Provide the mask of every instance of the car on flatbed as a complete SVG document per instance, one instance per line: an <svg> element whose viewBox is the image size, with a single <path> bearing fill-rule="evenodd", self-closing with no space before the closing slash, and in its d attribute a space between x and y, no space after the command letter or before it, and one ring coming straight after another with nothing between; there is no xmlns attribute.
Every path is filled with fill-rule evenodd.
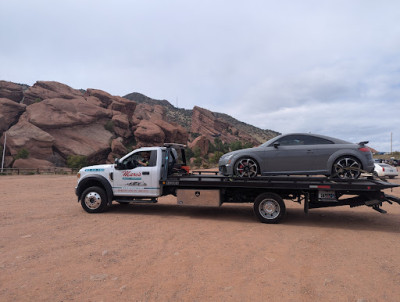
<svg viewBox="0 0 400 302"><path fill-rule="evenodd" d="M264 176L273 175L324 175L344 179L355 179L359 177L362 172L372 172L374 168L374 163L371 151L366 145L369 142L362 142L355 144L339 139L321 135L304 133L293 133L278 136L270 140L258 147L234 151L223 155L219 161L219 170L222 175L250 178L255 177L258 175Z"/></svg>

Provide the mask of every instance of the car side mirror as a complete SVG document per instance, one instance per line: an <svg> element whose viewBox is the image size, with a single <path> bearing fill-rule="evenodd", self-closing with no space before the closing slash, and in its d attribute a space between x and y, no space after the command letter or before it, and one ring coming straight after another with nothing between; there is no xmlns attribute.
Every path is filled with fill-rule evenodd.
<svg viewBox="0 0 400 302"><path fill-rule="evenodd" d="M276 142L273 144L274 148L278 148L280 145L280 143L278 142Z"/></svg>

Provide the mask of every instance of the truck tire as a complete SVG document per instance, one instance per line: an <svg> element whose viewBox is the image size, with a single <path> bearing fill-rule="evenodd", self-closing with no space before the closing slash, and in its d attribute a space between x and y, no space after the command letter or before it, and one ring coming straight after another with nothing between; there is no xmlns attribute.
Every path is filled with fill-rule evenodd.
<svg viewBox="0 0 400 302"><path fill-rule="evenodd" d="M277 223L285 216L286 210L285 204L282 198L278 194L272 193L263 193L258 195L254 202L254 210L255 214L259 220L263 223L267 223L272 224Z"/></svg>
<svg viewBox="0 0 400 302"><path fill-rule="evenodd" d="M99 213L104 211L107 209L108 201L107 196L105 192L102 188L95 186L87 188L82 194L81 197L81 205L86 212L91 213Z"/></svg>

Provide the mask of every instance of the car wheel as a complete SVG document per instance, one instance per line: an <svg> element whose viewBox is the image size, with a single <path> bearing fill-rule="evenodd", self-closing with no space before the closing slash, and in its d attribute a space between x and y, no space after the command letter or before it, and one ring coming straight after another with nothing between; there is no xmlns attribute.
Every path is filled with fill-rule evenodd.
<svg viewBox="0 0 400 302"><path fill-rule="evenodd" d="M90 187L85 190L82 195L81 200L81 205L84 210L89 213L99 213L104 211L107 207L108 202L106 193L105 192L102 188L94 186L95 187Z"/></svg>
<svg viewBox="0 0 400 302"><path fill-rule="evenodd" d="M354 157L349 156L345 156L337 159L334 163L332 169L332 177L336 178L347 179L356 179L360 176L361 172L362 166L360 161Z"/></svg>
<svg viewBox="0 0 400 302"><path fill-rule="evenodd" d="M258 165L255 160L254 160L250 158L241 158L235 163L234 168L234 176L251 178L256 177L259 171Z"/></svg>
<svg viewBox="0 0 400 302"><path fill-rule="evenodd" d="M271 224L273 223L277 223L285 216L286 210L285 204L282 198L278 195L274 193L262 193L255 199L254 206L254 210L255 214L259 220L263 223L267 223Z"/></svg>

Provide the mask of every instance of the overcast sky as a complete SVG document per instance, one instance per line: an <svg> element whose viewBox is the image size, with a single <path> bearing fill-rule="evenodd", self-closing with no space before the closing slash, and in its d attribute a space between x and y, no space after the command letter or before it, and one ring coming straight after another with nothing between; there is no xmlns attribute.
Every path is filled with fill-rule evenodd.
<svg viewBox="0 0 400 302"><path fill-rule="evenodd" d="M262 128L283 132L307 132L324 134L355 142L370 140L370 146L381 151L390 151L390 137L393 132L393 151L400 149L400 0L363 0L241 1L118 0L60 0L0 0L0 80L4 80L32 85L38 80L59 81L77 89L96 88L121 96L134 92L139 92L156 99L166 99L178 107L190 109L195 105L212 110L229 114L240 120Z"/></svg>

